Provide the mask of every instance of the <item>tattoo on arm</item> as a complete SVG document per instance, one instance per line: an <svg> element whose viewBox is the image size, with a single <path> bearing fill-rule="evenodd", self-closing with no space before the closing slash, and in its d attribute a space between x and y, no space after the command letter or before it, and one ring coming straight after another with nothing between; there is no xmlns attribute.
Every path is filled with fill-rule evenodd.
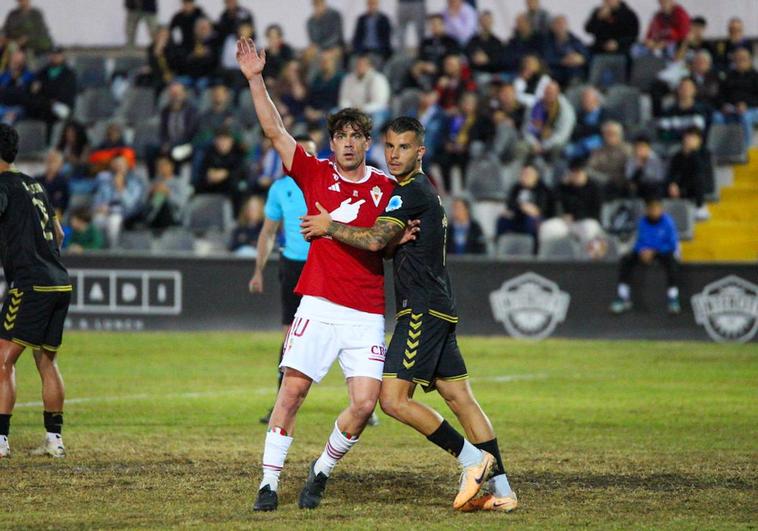
<svg viewBox="0 0 758 531"><path fill-rule="evenodd" d="M327 229L327 233L335 239L346 244L365 250L378 251L382 249L399 234L405 229L397 223L390 222L385 220L378 220L373 227L354 227L332 221Z"/></svg>

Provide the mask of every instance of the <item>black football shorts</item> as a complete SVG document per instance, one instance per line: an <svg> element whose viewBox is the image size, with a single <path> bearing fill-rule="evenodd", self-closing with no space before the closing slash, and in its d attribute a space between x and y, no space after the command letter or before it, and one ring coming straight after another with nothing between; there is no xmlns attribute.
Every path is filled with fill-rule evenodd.
<svg viewBox="0 0 758 531"><path fill-rule="evenodd" d="M57 351L61 345L65 322L71 298L71 286L36 286L27 288L17 288L9 290L0 313L0 337L31 348Z"/></svg>
<svg viewBox="0 0 758 531"><path fill-rule="evenodd" d="M426 312L418 313L411 312L397 320L395 329L386 354L383 378L398 378L420 384L426 392L433 390L437 379L449 381L462 380L468 377L466 366L457 343L454 323L435 317Z"/></svg>
<svg viewBox="0 0 758 531"><path fill-rule="evenodd" d="M291 260L281 256L279 266L279 276L281 292L282 320L282 325L291 325L301 300L301 296L295 293L294 290L298 282L306 261Z"/></svg>

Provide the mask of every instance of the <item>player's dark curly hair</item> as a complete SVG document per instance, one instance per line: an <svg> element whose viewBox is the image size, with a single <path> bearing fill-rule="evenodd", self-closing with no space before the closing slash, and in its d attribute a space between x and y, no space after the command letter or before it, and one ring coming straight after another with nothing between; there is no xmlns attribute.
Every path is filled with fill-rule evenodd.
<svg viewBox="0 0 758 531"><path fill-rule="evenodd" d="M334 114L328 116L327 125L330 138L333 138L335 134L347 126L351 126L353 130L361 132L366 138L370 138L373 127L373 120L369 115L355 108L345 108Z"/></svg>
<svg viewBox="0 0 758 531"><path fill-rule="evenodd" d="M407 116L402 116L394 119L387 124L387 129L397 134L400 134L408 132L413 132L419 144L422 145L424 141L425 130L422 124L415 118Z"/></svg>
<svg viewBox="0 0 758 531"><path fill-rule="evenodd" d="M16 130L12 126L5 124L0 124L0 158L9 164L14 162L18 152L19 136Z"/></svg>

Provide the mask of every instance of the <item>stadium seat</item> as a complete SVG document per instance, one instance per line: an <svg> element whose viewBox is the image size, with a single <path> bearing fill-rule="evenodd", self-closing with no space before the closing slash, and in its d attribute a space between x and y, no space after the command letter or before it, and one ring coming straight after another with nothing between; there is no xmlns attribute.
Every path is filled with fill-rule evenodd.
<svg viewBox="0 0 758 531"><path fill-rule="evenodd" d="M738 124L713 124L710 128L706 144L707 148L714 157L718 165L733 164L743 164L747 162L747 154L742 127Z"/></svg>
<svg viewBox="0 0 758 531"><path fill-rule="evenodd" d="M621 199L603 203L601 210L601 224L604 230L610 234L624 236L633 233L636 229L637 221L642 214L644 205L642 201L637 199Z"/></svg>
<svg viewBox="0 0 758 531"><path fill-rule="evenodd" d="M494 239L497 222L498 219L505 209L503 201L483 200L485 201L476 201L472 202L472 217L478 221L482 229L484 235L490 240Z"/></svg>
<svg viewBox="0 0 758 531"><path fill-rule="evenodd" d="M158 239L153 242L153 250L164 252L168 251L189 252L194 250L195 239L193 235L190 231L180 228L172 228L165 231Z"/></svg>
<svg viewBox="0 0 758 531"><path fill-rule="evenodd" d="M77 76L77 85L79 89L96 88L107 87L107 72L106 59L101 56L78 56L74 61L73 66Z"/></svg>
<svg viewBox="0 0 758 531"><path fill-rule="evenodd" d="M538 253L538 257L542 259L567 260L574 260L580 258L580 250L577 243L570 237L563 238L551 239L544 242L540 242Z"/></svg>
<svg viewBox="0 0 758 531"><path fill-rule="evenodd" d="M657 75L666 67L666 60L662 58L651 55L645 55L637 58L633 60L629 85L635 87L644 92L648 92L653 82L657 79Z"/></svg>
<svg viewBox="0 0 758 531"><path fill-rule="evenodd" d="M574 108L577 111L579 111L581 106L581 97L582 93L586 88L591 86L586 84L572 86L566 89L564 95Z"/></svg>
<svg viewBox="0 0 758 531"><path fill-rule="evenodd" d="M385 64L383 70L389 81L391 87L394 93L398 93L401 89L407 74L413 64L414 59L399 53L395 53Z"/></svg>
<svg viewBox="0 0 758 531"><path fill-rule="evenodd" d="M196 234L203 234L213 230L224 232L231 228L233 221L232 205L229 199L223 195L209 194L201 194L193 197L190 202L187 208L184 227Z"/></svg>
<svg viewBox="0 0 758 531"><path fill-rule="evenodd" d="M672 217L677 228L678 235L680 240L690 240L694 237L695 219L695 207L690 201L681 199L668 199L663 202L665 211Z"/></svg>
<svg viewBox="0 0 758 531"><path fill-rule="evenodd" d="M466 175L468 176L466 192L476 201L481 201L488 200L501 201L505 199L507 192L503 184L502 171L502 166L498 160L488 155L484 155L469 162L466 169Z"/></svg>
<svg viewBox="0 0 758 531"><path fill-rule="evenodd" d="M19 158L23 160L26 159L35 159L41 157L48 148L46 139L47 131L47 126L44 121L34 120L21 120L14 125L19 136Z"/></svg>
<svg viewBox="0 0 758 531"><path fill-rule="evenodd" d="M125 250L136 251L147 251L151 250L153 243L153 239L150 231L144 230L138 230L134 231L122 231L119 238L118 248Z"/></svg>
<svg viewBox="0 0 758 531"><path fill-rule="evenodd" d="M151 88L137 87L131 87L127 92L117 114L124 119L128 124L133 125L144 121L152 117L156 114L156 109L154 101L154 92Z"/></svg>
<svg viewBox="0 0 758 531"><path fill-rule="evenodd" d="M704 194L707 201L718 201L719 197L719 191L716 179L716 160L712 153L711 156L711 164L707 167L707 172L704 178Z"/></svg>
<svg viewBox="0 0 758 531"><path fill-rule="evenodd" d="M640 125L642 116L641 103L641 94L638 88L627 86L617 85L609 88L604 105L610 116L622 123L627 130Z"/></svg>
<svg viewBox="0 0 758 531"><path fill-rule="evenodd" d="M160 141L160 121L158 117L155 117L138 123L134 129L134 137L132 145L138 157L145 157L145 147L151 144L157 145Z"/></svg>
<svg viewBox="0 0 758 531"><path fill-rule="evenodd" d="M111 92L109 88L90 88L81 93L77 98L75 113L75 118L84 123L92 123L100 120L104 120L113 116L116 104Z"/></svg>
<svg viewBox="0 0 758 531"><path fill-rule="evenodd" d="M124 75L130 79L134 78L139 69L146 64L144 56L140 55L141 56L124 56L116 57L114 61L113 71L114 75Z"/></svg>
<svg viewBox="0 0 758 531"><path fill-rule="evenodd" d="M496 256L505 258L518 257L531 257L533 253L533 238L525 234L504 234L497 239L496 250Z"/></svg>
<svg viewBox="0 0 758 531"><path fill-rule="evenodd" d="M625 55L615 54L600 54L594 56L590 66L589 79L589 83L603 90L618 84L622 85L626 83L627 59Z"/></svg>

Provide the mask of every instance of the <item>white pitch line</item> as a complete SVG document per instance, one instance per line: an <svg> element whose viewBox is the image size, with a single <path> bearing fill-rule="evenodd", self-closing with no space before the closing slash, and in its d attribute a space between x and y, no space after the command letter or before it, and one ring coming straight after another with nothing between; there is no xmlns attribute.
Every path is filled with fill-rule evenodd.
<svg viewBox="0 0 758 531"><path fill-rule="evenodd" d="M141 394L117 396L87 397L70 398L65 400L65 405L76 404L133 401L160 399L187 399L210 398L231 395L244 395L248 394L263 395L276 395L276 390L272 386L250 389L236 389L224 391L192 392L164 394ZM471 380L477 382L492 382L503 383L544 379L548 379L548 374L534 374L499 375L484 377L472 377ZM16 403L15 408L23 408L42 407L43 403L39 401ZM325 391L340 391L346 389L341 386L321 386L317 385L313 388Z"/></svg>

